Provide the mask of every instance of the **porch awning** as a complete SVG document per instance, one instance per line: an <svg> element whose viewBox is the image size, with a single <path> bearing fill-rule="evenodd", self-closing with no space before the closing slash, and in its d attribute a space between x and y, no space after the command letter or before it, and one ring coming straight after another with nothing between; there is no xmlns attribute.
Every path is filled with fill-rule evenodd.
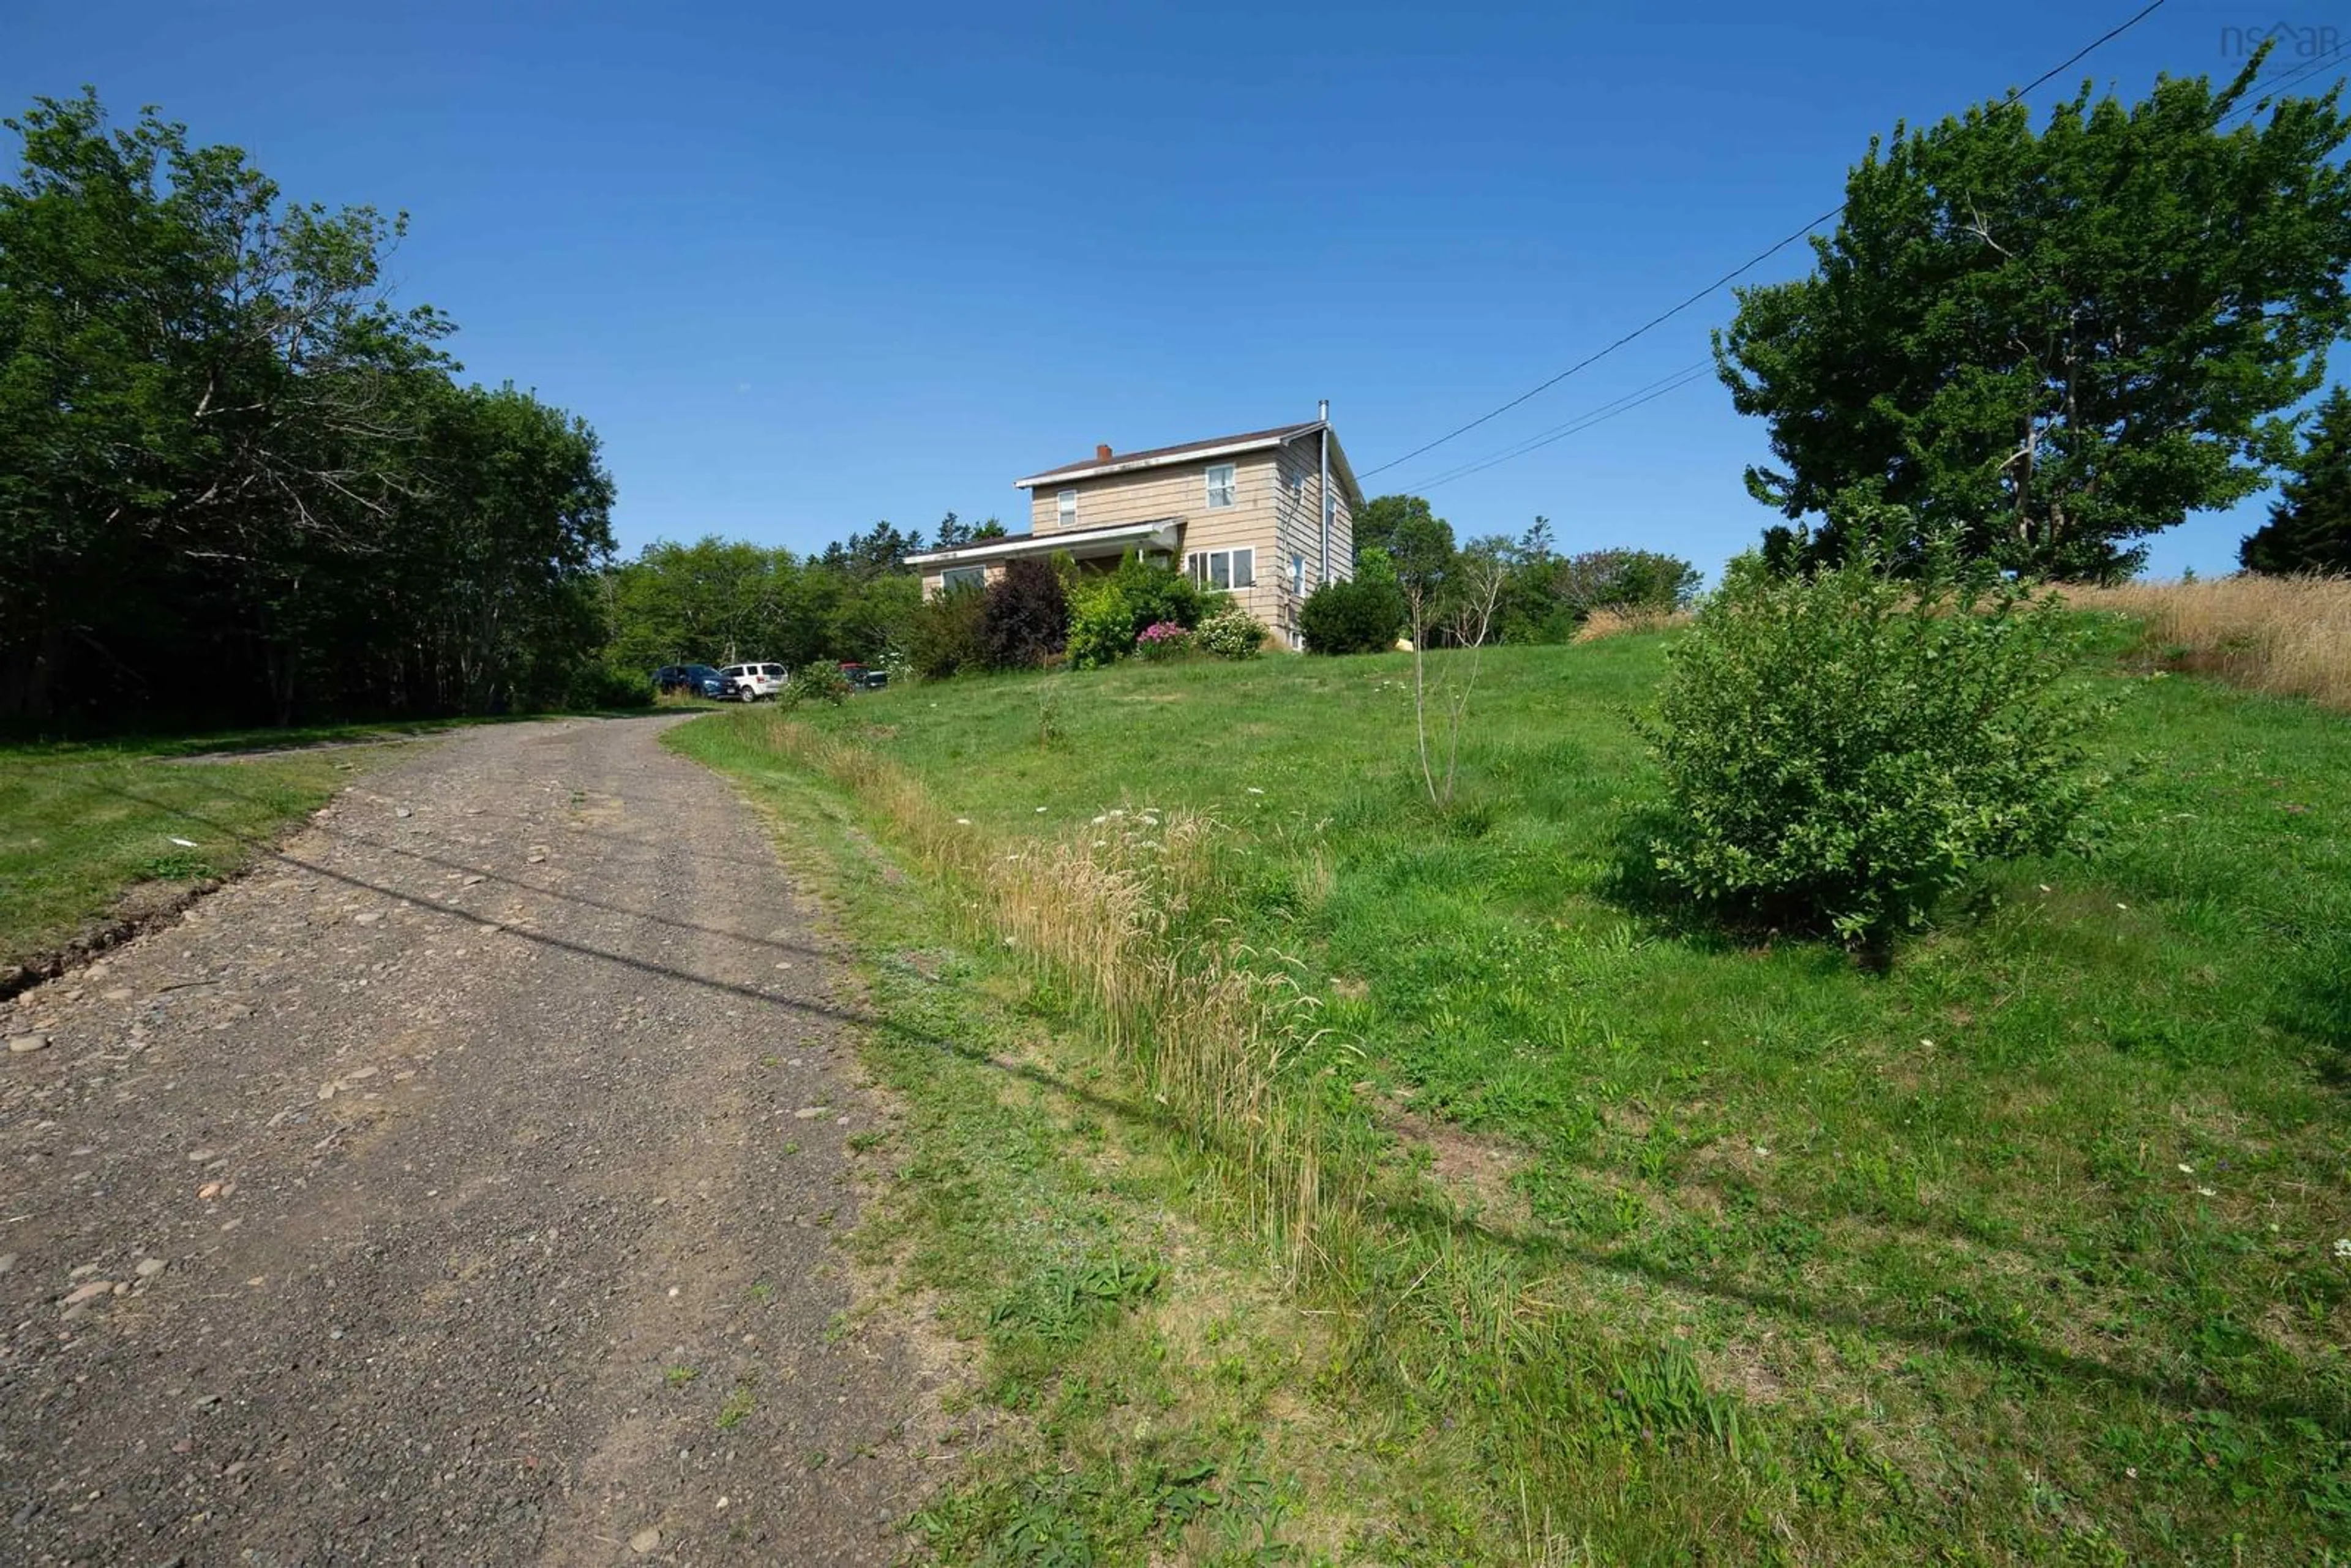
<svg viewBox="0 0 2351 1568"><path fill-rule="evenodd" d="M1128 524L1001 537L948 549L913 554L905 558L908 566L925 570L1015 559L1066 553L1077 559L1120 555L1129 550L1174 551L1182 517L1171 517Z"/></svg>

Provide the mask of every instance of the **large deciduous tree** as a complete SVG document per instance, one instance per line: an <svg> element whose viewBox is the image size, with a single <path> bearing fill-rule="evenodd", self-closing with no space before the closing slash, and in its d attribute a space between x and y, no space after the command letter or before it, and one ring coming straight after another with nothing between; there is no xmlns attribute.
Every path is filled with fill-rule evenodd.
<svg viewBox="0 0 2351 1568"><path fill-rule="evenodd" d="M153 111L118 128L89 92L75 99L42 99L7 125L23 141L22 172L0 188L0 715L47 717L68 705L183 719L496 706L556 695L594 644L589 573L609 550L611 486L586 426L522 393L457 388L439 344L451 328L434 310L389 303L382 265L405 220L292 203L235 148L197 146Z"/></svg>
<svg viewBox="0 0 2351 1568"><path fill-rule="evenodd" d="M2264 525L2241 543L2239 560L2248 570L2266 574L2320 573L2351 576L2351 392L2338 386L2331 391L2317 410L2309 436Z"/></svg>
<svg viewBox="0 0 2351 1568"><path fill-rule="evenodd" d="M2022 102L1991 103L1922 131L1898 127L1848 174L1844 216L1834 235L1814 240L1817 270L1798 281L1740 289L1735 321L1714 338L1718 368L1740 411L1767 419L1777 465L1748 470L1750 493L1793 518L1823 514L1849 489L1910 510L1922 532L1952 528L1970 555L2038 575L2095 579L2135 570L2149 534L2252 494L2293 447L2287 411L2323 381L2325 351L2351 320L2344 277L2351 260L2351 175L2336 156L2351 131L2335 93L2261 106L2250 97L2258 57L2228 86L2164 78L2137 105L2083 93L2055 109L2039 132ZM1814 557L1836 558L1851 546L1834 518L1806 543ZM1897 561L1918 553L1915 540L1876 541Z"/></svg>
<svg viewBox="0 0 2351 1568"><path fill-rule="evenodd" d="M1434 517L1429 502L1423 497L1399 494L1373 497L1352 517L1353 545L1358 555L1370 549L1394 556L1399 534L1426 534L1437 528L1443 528L1448 544L1451 538L1450 527Z"/></svg>

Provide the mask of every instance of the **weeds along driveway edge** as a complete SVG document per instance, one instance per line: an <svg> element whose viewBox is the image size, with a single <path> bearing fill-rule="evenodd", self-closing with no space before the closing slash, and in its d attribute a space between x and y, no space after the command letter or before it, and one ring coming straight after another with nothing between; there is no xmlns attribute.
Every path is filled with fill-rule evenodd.
<svg viewBox="0 0 2351 1568"><path fill-rule="evenodd" d="M954 897L970 936L1002 945L1024 967L1071 988L1116 1054L1138 1071L1141 1087L1202 1157L1253 1233L1273 1247L1292 1281L1305 1279L1328 1261L1319 1231L1326 1218L1321 1097L1289 1091L1303 1047L1313 1042L1315 1000L1301 992L1280 956L1185 933L1190 918L1214 894L1217 822L1197 813L1130 813L1050 841L1006 848L938 808L920 781L870 752L776 715L765 716L766 741L778 754L844 789Z"/></svg>
<svg viewBox="0 0 2351 1568"><path fill-rule="evenodd" d="M1385 1490L1359 1480L1370 1461L1338 1450L1296 1395L1297 1371L1323 1331L1265 1282L1259 1249L1191 1223L1186 1196L1196 1184L1190 1158L1124 1082L1110 1082L1066 1028L1059 987L1048 1000L997 939L961 940L945 884L904 871L907 857L867 832L856 800L815 774L737 743L742 728L721 721L673 735L674 747L735 777L747 800L775 826L779 853L798 883L822 901L852 944L862 1013L859 1054L889 1103L887 1135L853 1145L875 1197L844 1243L865 1274L848 1333L874 1314L914 1318L909 1331L955 1369L942 1410L951 1427L935 1487L910 1521L930 1561L996 1561L1008 1542L1065 1547L1086 1562L1225 1561L1235 1542L1314 1563L1365 1531L1364 1502Z"/></svg>
<svg viewBox="0 0 2351 1568"><path fill-rule="evenodd" d="M1767 1556L1789 1536L1847 1547L1909 1539L1928 1520L1888 1518L1807 1503L1798 1482L1825 1461L1844 1466L1890 1500L1902 1483L1835 1419L1783 1411L1764 1421L1739 1393L1709 1386L1692 1356L1668 1334L1599 1322L1562 1281L1607 1260L1573 1256L1531 1230L1481 1218L1404 1155L1348 1080L1352 1049L1322 1030L1286 957L1219 936L1217 822L1196 812L1113 812L1044 841L997 843L936 804L920 780L857 744L770 713L714 717L747 748L825 782L937 884L964 931L1069 998L1195 1161L1204 1218L1245 1231L1293 1302L1332 1323L1329 1356L1311 1384L1397 1478L1394 1536L1377 1548L1404 1561L1482 1560L1601 1542L1611 1553L1640 1558L1731 1529L1738 1556Z"/></svg>

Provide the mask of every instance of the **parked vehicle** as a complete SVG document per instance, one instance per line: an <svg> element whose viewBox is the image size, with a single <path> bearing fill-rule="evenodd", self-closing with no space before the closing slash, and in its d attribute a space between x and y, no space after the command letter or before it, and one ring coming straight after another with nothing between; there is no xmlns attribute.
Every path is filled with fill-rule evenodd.
<svg viewBox="0 0 2351 1568"><path fill-rule="evenodd" d="M784 666L775 663L752 663L727 666L721 673L732 685L726 695L729 699L748 703L762 697L774 698L787 684L788 674Z"/></svg>
<svg viewBox="0 0 2351 1568"><path fill-rule="evenodd" d="M654 673L654 684L663 695L680 694L716 700L726 696L730 682L719 670L705 664L665 665Z"/></svg>
<svg viewBox="0 0 2351 1568"><path fill-rule="evenodd" d="M889 678L886 671L869 667L855 662L842 662L838 665L841 674L852 690L877 690L885 687Z"/></svg>

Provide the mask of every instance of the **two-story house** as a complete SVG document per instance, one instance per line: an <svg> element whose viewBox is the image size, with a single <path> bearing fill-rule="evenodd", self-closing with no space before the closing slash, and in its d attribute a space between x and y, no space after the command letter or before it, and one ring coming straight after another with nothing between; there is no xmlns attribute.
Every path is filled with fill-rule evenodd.
<svg viewBox="0 0 2351 1568"><path fill-rule="evenodd" d="M1363 497L1327 416L1327 402L1316 421L1122 455L1099 444L1092 458L1042 471L1014 482L1030 494L1030 531L908 558L930 596L961 585L984 585L1011 559L1067 554L1083 570L1109 570L1128 552L1181 566L1202 584L1232 592L1286 646L1298 647L1299 608L1318 584L1353 577L1352 517Z"/></svg>

